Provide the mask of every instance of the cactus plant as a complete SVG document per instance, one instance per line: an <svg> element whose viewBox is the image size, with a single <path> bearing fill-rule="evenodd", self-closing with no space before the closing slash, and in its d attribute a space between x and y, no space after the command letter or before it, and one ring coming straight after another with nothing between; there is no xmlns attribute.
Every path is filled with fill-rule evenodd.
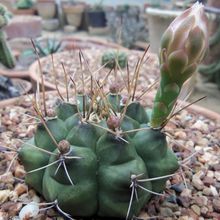
<svg viewBox="0 0 220 220"><path fill-rule="evenodd" d="M154 194L160 195L165 188L166 180L175 173L179 166L177 157L168 146L165 135L161 130L172 111L172 106L183 83L195 70L195 66L201 59L207 46L206 42L207 38L206 22L204 16L203 8L200 4L196 4L185 12L171 25L170 31L166 32L163 38L161 46L161 52L163 56L160 60L162 65L161 72L162 77L160 87L156 96L152 115L135 99L135 90L138 79L138 70L143 63L144 58L138 63L133 80L128 81L129 87L127 97L123 99L120 93L121 88L114 84L110 86L110 92L104 93L103 86L106 82L101 83L93 79L90 93L86 94L85 89L76 95L76 102L71 104L67 91L67 100L60 94L61 99L58 103L55 110L44 107L44 111L34 102L34 108L40 120L34 137L23 145L19 152L19 157L27 172L26 182L41 194L48 201L69 219L73 217L88 218L95 216L113 219L114 218L133 219ZM186 63L186 56L190 59ZM186 49L183 54L182 48ZM168 69L164 70L166 64ZM173 24L178 25L173 28Z"/></svg>
<svg viewBox="0 0 220 220"><path fill-rule="evenodd" d="M1 4L0 5L0 62L4 65L9 68L13 68L15 65L15 61L10 49L7 43L5 33L3 31L3 27L7 24L10 17L10 14L5 7Z"/></svg>
<svg viewBox="0 0 220 220"><path fill-rule="evenodd" d="M109 51L105 52L102 56L102 65L106 65L104 66L111 69L113 68L117 68L119 67L121 68L125 68L127 64L127 54L125 52L121 51Z"/></svg>
<svg viewBox="0 0 220 220"><path fill-rule="evenodd" d="M19 9L28 9L32 7L33 5L33 4L32 0L18 0L16 4L16 7Z"/></svg>

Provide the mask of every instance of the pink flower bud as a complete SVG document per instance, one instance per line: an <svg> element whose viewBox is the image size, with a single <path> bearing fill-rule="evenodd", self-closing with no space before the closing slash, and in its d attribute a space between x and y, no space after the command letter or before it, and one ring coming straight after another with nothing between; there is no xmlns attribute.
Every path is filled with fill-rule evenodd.
<svg viewBox="0 0 220 220"><path fill-rule="evenodd" d="M204 6L197 2L190 8L185 11L172 22L162 36L160 52L160 62L163 66L165 64L168 69L171 78L179 78L181 82L182 82L189 78L195 71L197 66L203 58L208 46L208 40L207 19L204 10ZM181 77L174 76L180 73L187 73L187 78L186 75Z"/></svg>

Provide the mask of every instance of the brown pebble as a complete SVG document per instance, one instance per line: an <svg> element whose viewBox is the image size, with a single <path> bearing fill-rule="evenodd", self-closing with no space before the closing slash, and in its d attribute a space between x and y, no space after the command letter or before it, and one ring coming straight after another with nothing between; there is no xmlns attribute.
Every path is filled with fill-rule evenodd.
<svg viewBox="0 0 220 220"><path fill-rule="evenodd" d="M213 185L215 181L214 180L212 177L205 176L202 181L203 181L204 185L207 186Z"/></svg>
<svg viewBox="0 0 220 220"><path fill-rule="evenodd" d="M24 178L26 173L23 166L17 166L15 169L14 173L15 177L20 178L20 179Z"/></svg>
<svg viewBox="0 0 220 220"><path fill-rule="evenodd" d="M14 203L16 202L12 202L10 201L8 202L7 202L3 204L2 203L1 209L9 214L9 216L13 216L17 215L17 214L20 210L22 207L22 203L18 202Z"/></svg>
<svg viewBox="0 0 220 220"><path fill-rule="evenodd" d="M7 173L6 173L2 175L0 175L0 183L12 183L10 184L14 183L14 179L12 174L13 173L9 172Z"/></svg>
<svg viewBox="0 0 220 220"><path fill-rule="evenodd" d="M206 206L202 206L204 207L201 207L201 215L205 217L206 217L206 213L207 214L209 210Z"/></svg>
<svg viewBox="0 0 220 220"><path fill-rule="evenodd" d="M216 171L220 171L220 164L216 164L212 166L213 170Z"/></svg>
<svg viewBox="0 0 220 220"><path fill-rule="evenodd" d="M213 202L213 207L216 212L220 213L220 199L214 199Z"/></svg>
<svg viewBox="0 0 220 220"><path fill-rule="evenodd" d="M208 198L205 196L196 196L193 198L194 202L193 203L201 207L206 206L208 203Z"/></svg>
<svg viewBox="0 0 220 220"><path fill-rule="evenodd" d="M15 187L15 190L14 190L18 196L19 196L27 192L28 190L27 186L24 184L19 183L19 185L18 183Z"/></svg>

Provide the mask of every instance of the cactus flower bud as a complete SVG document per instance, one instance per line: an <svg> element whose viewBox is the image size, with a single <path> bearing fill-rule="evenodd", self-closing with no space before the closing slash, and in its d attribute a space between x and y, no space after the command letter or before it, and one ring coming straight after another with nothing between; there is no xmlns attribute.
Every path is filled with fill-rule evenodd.
<svg viewBox="0 0 220 220"><path fill-rule="evenodd" d="M151 125L153 128L159 127L164 123L172 110L184 82L191 77L196 70L198 65L203 58L208 46L208 40L207 19L205 14L203 5L197 2L190 8L185 11L172 22L167 29L163 35L161 40L160 55L160 66L161 78L160 87L155 98L154 102L154 106L152 114Z"/></svg>

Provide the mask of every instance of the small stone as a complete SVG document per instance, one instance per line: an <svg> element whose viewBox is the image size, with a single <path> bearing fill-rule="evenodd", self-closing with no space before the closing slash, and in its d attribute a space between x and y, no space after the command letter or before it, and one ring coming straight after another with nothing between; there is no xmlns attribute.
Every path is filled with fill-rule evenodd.
<svg viewBox="0 0 220 220"><path fill-rule="evenodd" d="M178 183L180 184L175 184L171 186L171 189L175 190L177 193L181 193L185 188L185 185L182 183Z"/></svg>
<svg viewBox="0 0 220 220"><path fill-rule="evenodd" d="M177 219L179 220L187 220L191 219L187 216L181 216L181 217Z"/></svg>
<svg viewBox="0 0 220 220"><path fill-rule="evenodd" d="M138 218L143 219L147 219L151 217L146 213L147 212L142 211L139 215Z"/></svg>
<svg viewBox="0 0 220 220"><path fill-rule="evenodd" d="M9 218L8 213L1 211L0 212L0 220L8 220Z"/></svg>
<svg viewBox="0 0 220 220"><path fill-rule="evenodd" d="M27 186L24 184L18 183L20 184L17 184L14 191L15 191L18 196L19 196L27 192L28 190Z"/></svg>
<svg viewBox="0 0 220 220"><path fill-rule="evenodd" d="M203 121L201 120L197 120L195 124L192 125L192 129L198 129L200 131L205 133L208 132L209 129L207 124Z"/></svg>
<svg viewBox="0 0 220 220"><path fill-rule="evenodd" d="M14 183L14 179L12 174L13 173L10 172L6 173L2 175L0 175L0 183L6 183L4 184L8 183L12 183L10 184Z"/></svg>
<svg viewBox="0 0 220 220"><path fill-rule="evenodd" d="M220 199L214 199L213 202L213 207L216 212L220 213Z"/></svg>
<svg viewBox="0 0 220 220"><path fill-rule="evenodd" d="M198 215L191 209L186 210L189 211L186 213L190 216L189 220L198 220Z"/></svg>
<svg viewBox="0 0 220 220"><path fill-rule="evenodd" d="M210 188L212 195L215 197L219 196L217 189L213 186L211 184Z"/></svg>
<svg viewBox="0 0 220 220"><path fill-rule="evenodd" d="M198 140L197 143L199 145L203 146L207 146L209 142L210 141L206 138L202 138Z"/></svg>
<svg viewBox="0 0 220 220"><path fill-rule="evenodd" d="M182 197L187 197L191 198L192 194L192 190L188 189L185 188L180 195Z"/></svg>
<svg viewBox="0 0 220 220"><path fill-rule="evenodd" d="M26 173L23 166L17 166L15 169L14 175L16 175L14 176L21 179L24 178L24 177Z"/></svg>
<svg viewBox="0 0 220 220"><path fill-rule="evenodd" d="M214 181L213 177L209 177L207 176L205 177L204 177L202 181L203 181L204 185L207 186L213 185L215 181Z"/></svg>
<svg viewBox="0 0 220 220"><path fill-rule="evenodd" d="M216 164L212 166L214 171L220 171L220 164Z"/></svg>
<svg viewBox="0 0 220 220"><path fill-rule="evenodd" d="M180 216L181 215L181 211L178 211L174 212L175 216Z"/></svg>
<svg viewBox="0 0 220 220"><path fill-rule="evenodd" d="M187 136L185 132L183 131L178 131L176 132L175 132L174 136L179 139L184 140L185 140Z"/></svg>
<svg viewBox="0 0 220 220"><path fill-rule="evenodd" d="M218 180L216 181L220 181L220 172L219 171L215 171L214 176L215 174L215 178Z"/></svg>
<svg viewBox="0 0 220 220"><path fill-rule="evenodd" d="M218 191L220 190L220 182L216 182L214 186L215 186Z"/></svg>
<svg viewBox="0 0 220 220"><path fill-rule="evenodd" d="M191 198L189 197L183 197L181 196L177 198L177 203L182 206L186 208L188 208L190 206Z"/></svg>
<svg viewBox="0 0 220 220"><path fill-rule="evenodd" d="M191 208L199 217L201 212L200 210L200 207L196 205L192 205Z"/></svg>
<svg viewBox="0 0 220 220"><path fill-rule="evenodd" d="M193 203L201 207L204 206L206 206L208 203L208 198L204 196L196 196L193 198L194 202Z"/></svg>
<svg viewBox="0 0 220 220"><path fill-rule="evenodd" d="M174 214L172 210L170 208L160 207L160 212L161 216L166 217L172 217Z"/></svg>
<svg viewBox="0 0 220 220"><path fill-rule="evenodd" d="M163 207L170 208L173 212L178 211L179 211L179 206L176 204L175 204L168 202L164 201L166 202L163 202L161 206Z"/></svg>
<svg viewBox="0 0 220 220"><path fill-rule="evenodd" d="M10 195L10 190L1 190L0 193L0 204L1 204L8 200L8 199Z"/></svg>
<svg viewBox="0 0 220 220"><path fill-rule="evenodd" d="M212 195L212 192L210 188L209 187L205 187L203 190L203 195L209 196Z"/></svg>
<svg viewBox="0 0 220 220"><path fill-rule="evenodd" d="M204 216L206 215L209 210L206 206L201 207L201 208L200 212L201 210L201 215Z"/></svg>
<svg viewBox="0 0 220 220"><path fill-rule="evenodd" d="M210 170L208 170L207 173L207 177L213 178L214 176L214 172Z"/></svg>
<svg viewBox="0 0 220 220"><path fill-rule="evenodd" d="M201 179L198 177L194 175L192 181L192 185L198 190L203 190L204 186L204 185Z"/></svg>
<svg viewBox="0 0 220 220"><path fill-rule="evenodd" d="M26 205L20 210L19 214L19 218L22 220L31 219L29 218L34 218L38 215L39 211L39 205L35 203L31 203L27 205Z"/></svg>
<svg viewBox="0 0 220 220"><path fill-rule="evenodd" d="M2 203L1 209L6 212L11 216L13 216L17 215L19 211L22 207L22 203L18 202L7 202L3 204Z"/></svg>

